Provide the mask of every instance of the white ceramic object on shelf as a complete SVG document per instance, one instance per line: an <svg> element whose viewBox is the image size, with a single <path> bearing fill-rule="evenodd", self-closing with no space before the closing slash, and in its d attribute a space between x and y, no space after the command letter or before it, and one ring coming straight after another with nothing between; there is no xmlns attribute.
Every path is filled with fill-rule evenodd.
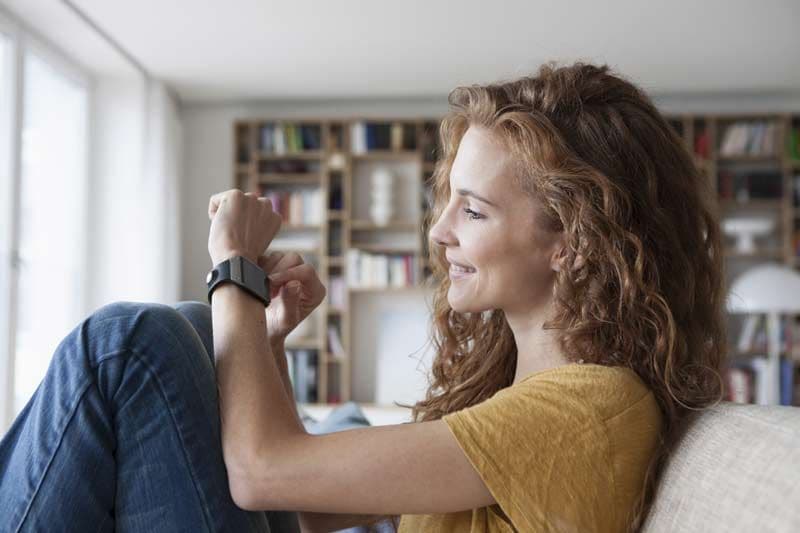
<svg viewBox="0 0 800 533"><path fill-rule="evenodd" d="M755 238L768 235L776 227L774 218L750 216L747 217L733 217L724 219L722 222L723 231L730 236L736 238L736 252L744 254L750 254L756 252Z"/></svg>
<svg viewBox="0 0 800 533"><path fill-rule="evenodd" d="M766 263L748 270L734 280L730 287L726 303L727 310L732 313L751 314L766 314L767 336L767 360L765 390L760 403L780 405L781 375L780 371L781 339L780 315L800 316L800 275L791 267L782 264Z"/></svg>
<svg viewBox="0 0 800 533"><path fill-rule="evenodd" d="M378 225L386 225L391 221L394 214L394 176L390 170L384 167L377 167L371 175L371 192L370 215L374 223Z"/></svg>

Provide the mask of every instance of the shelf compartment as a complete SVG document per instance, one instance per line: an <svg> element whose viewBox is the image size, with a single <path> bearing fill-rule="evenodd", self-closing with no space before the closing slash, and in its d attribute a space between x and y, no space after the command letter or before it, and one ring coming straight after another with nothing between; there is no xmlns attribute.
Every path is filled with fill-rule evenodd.
<svg viewBox="0 0 800 533"><path fill-rule="evenodd" d="M726 211L742 210L746 210L750 209L755 210L781 210L784 201L780 199L770 200L759 200L759 199L742 202L728 199L729 200L720 200L719 203L720 208Z"/></svg>
<svg viewBox="0 0 800 533"><path fill-rule="evenodd" d="M732 250L727 250L723 253L725 257L731 259L742 259L765 260L774 259L778 260L783 259L783 252L780 250L761 250L751 253L743 253Z"/></svg>
<svg viewBox="0 0 800 533"><path fill-rule="evenodd" d="M403 254L406 255L420 254L420 250L417 248L401 246L394 246L390 244L372 243L360 243L352 242L350 248L361 250L368 253Z"/></svg>
<svg viewBox="0 0 800 533"><path fill-rule="evenodd" d="M257 154L257 159L264 161L275 161L289 159L310 159L314 160L324 158L326 153L318 150L308 150L310 151L291 152L287 152L283 154L268 153L262 151Z"/></svg>
<svg viewBox="0 0 800 533"><path fill-rule="evenodd" d="M316 185L321 183L321 176L316 173L263 173L258 176L258 184L312 184Z"/></svg>
<svg viewBox="0 0 800 533"><path fill-rule="evenodd" d="M287 340L285 344L285 348L289 350L307 349L308 350L318 350L320 345L319 339L313 338L302 338L304 339Z"/></svg>
<svg viewBox="0 0 800 533"><path fill-rule="evenodd" d="M313 224L309 225L305 224L287 224L285 223L281 225L280 230L303 231L317 231L322 229L322 226Z"/></svg>
<svg viewBox="0 0 800 533"><path fill-rule="evenodd" d="M387 159L398 160L412 160L412 161L420 159L420 154L416 151L403 151L381 150L374 150L359 154L353 154L352 157L355 160L383 160Z"/></svg>
<svg viewBox="0 0 800 533"><path fill-rule="evenodd" d="M406 231L415 231L419 229L419 225L413 222L403 221L390 222L384 225L380 225L370 220L352 220L350 223L351 230L356 231L377 231L381 230Z"/></svg>

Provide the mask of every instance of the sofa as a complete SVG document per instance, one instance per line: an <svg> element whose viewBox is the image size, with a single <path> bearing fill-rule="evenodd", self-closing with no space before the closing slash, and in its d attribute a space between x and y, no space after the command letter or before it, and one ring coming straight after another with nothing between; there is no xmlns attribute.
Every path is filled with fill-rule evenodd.
<svg viewBox="0 0 800 533"><path fill-rule="evenodd" d="M724 402L716 407L695 414L670 457L660 480L656 496L642 533L725 532L800 532L800 407L746 405Z"/></svg>
<svg viewBox="0 0 800 533"><path fill-rule="evenodd" d="M781 533L800 532L800 407L746 405L723 402L716 407L696 413L687 425L662 474L654 502L641 533L720 533L724 532ZM335 408L319 421L303 412L303 421L309 433L323 433L373 425L378 416L399 417L408 416L395 411L372 413L368 417L355 402L348 402ZM367 528L351 528L347 533L363 533Z"/></svg>

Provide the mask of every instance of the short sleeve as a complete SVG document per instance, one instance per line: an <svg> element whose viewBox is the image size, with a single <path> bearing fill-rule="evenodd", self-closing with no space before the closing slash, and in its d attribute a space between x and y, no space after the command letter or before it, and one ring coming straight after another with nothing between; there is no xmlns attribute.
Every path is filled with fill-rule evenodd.
<svg viewBox="0 0 800 533"><path fill-rule="evenodd" d="M521 382L501 390L485 402L445 415L443 418L463 451L499 505L519 531L607 531L606 527L614 523L614 484L608 440L604 425L589 404L554 381L536 379Z"/></svg>

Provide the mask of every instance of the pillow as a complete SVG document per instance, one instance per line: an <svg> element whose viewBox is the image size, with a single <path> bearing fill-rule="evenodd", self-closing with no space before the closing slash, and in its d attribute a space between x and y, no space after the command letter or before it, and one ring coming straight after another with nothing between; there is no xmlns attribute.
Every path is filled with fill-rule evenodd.
<svg viewBox="0 0 800 533"><path fill-rule="evenodd" d="M361 427L366 427L371 425L363 413L359 405L353 401L349 401L334 408L327 416L324 420L316 421L304 411L300 408L297 410L301 411L301 419L307 431L312 434L323 434Z"/></svg>

